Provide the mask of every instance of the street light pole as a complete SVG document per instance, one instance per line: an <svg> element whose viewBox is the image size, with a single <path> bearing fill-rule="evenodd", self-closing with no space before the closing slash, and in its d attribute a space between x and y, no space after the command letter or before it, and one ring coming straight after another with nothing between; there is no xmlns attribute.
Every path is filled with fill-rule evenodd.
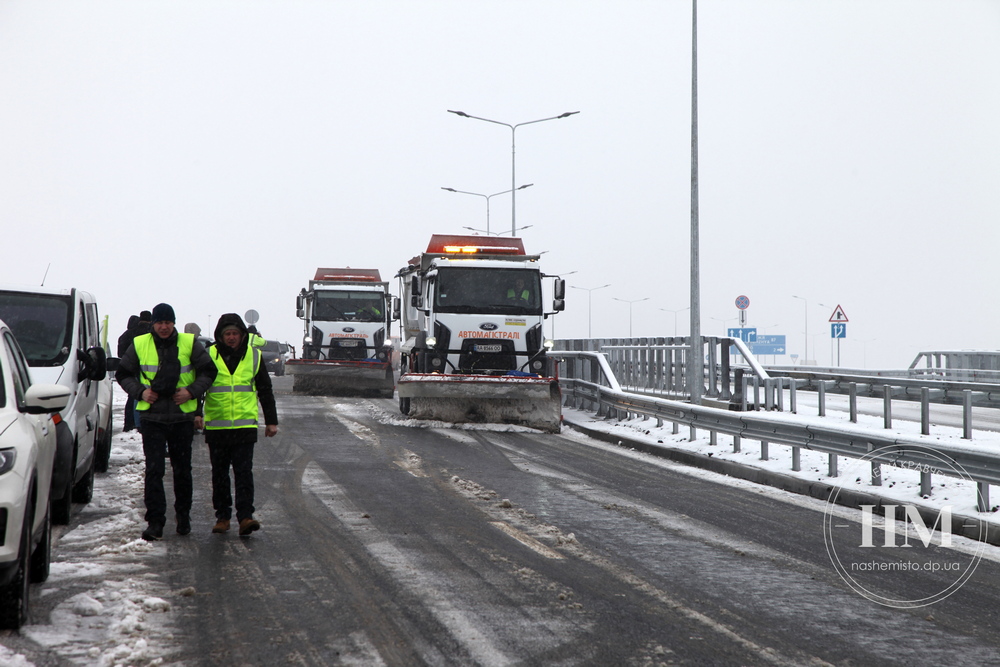
<svg viewBox="0 0 1000 667"><path fill-rule="evenodd" d="M677 317L678 313L690 309L691 306L676 310L660 308L661 311L669 312L673 313L674 317L674 325L675 323L674 332L674 337L677 338L677 324L678 320Z"/></svg>
<svg viewBox="0 0 1000 667"><path fill-rule="evenodd" d="M492 197L512 192L512 190L508 190L488 195L484 194L465 191L461 191L451 188L445 187L441 187L441 189L451 192L478 196L486 198L486 234L490 236L490 208L489 201ZM516 188L518 191L533 186L533 182ZM468 227L462 227L466 229L472 229Z"/></svg>
<svg viewBox="0 0 1000 667"><path fill-rule="evenodd" d="M808 302L805 298L793 295L791 297L798 299L803 300L805 309L804 321L805 347L805 357L803 360L804 364L808 359Z"/></svg>
<svg viewBox="0 0 1000 667"><path fill-rule="evenodd" d="M698 144L697 65L697 0L692 0L692 59L691 132L691 176L690 265L690 352L686 363L688 372L688 383L691 404L700 405L704 387L704 349L701 331L700 276L699 196Z"/></svg>
<svg viewBox="0 0 1000 667"><path fill-rule="evenodd" d="M633 300L627 300L614 297L612 299L627 303L629 304L629 336L630 340L633 336L632 325L632 305L635 303L647 300L649 299L649 297Z"/></svg>
<svg viewBox="0 0 1000 667"><path fill-rule="evenodd" d="M487 122L505 126L511 129L512 152L512 178L511 182L512 188L510 192L512 196L512 218L511 231L512 237L516 235L516 189L516 160L515 139L516 129L521 126L531 124L552 120L565 118L580 113L579 111L569 112L565 112L557 116L534 120L515 124L511 124L481 117L473 116L462 111L448 110L448 112L462 117L475 119Z"/></svg>
<svg viewBox="0 0 1000 667"><path fill-rule="evenodd" d="M610 283L599 287L586 288L574 286L569 286L575 289L579 289L588 291L588 338L592 338L592 332L591 328L592 320L591 316L592 312L592 292L599 289L605 288L610 286Z"/></svg>

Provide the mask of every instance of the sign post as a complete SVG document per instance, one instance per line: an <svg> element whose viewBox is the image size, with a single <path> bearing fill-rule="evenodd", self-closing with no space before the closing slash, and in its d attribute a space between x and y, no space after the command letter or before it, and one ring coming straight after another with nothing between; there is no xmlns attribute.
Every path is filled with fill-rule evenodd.
<svg viewBox="0 0 1000 667"><path fill-rule="evenodd" d="M837 340L837 366L840 367L840 340L846 338L846 325L848 319L842 307L838 304L835 309L829 320L831 324L831 338Z"/></svg>
<svg viewBox="0 0 1000 667"><path fill-rule="evenodd" d="M746 327L746 312L750 304L749 296L741 295L736 298L735 303L736 306L739 310L739 319L740 327Z"/></svg>

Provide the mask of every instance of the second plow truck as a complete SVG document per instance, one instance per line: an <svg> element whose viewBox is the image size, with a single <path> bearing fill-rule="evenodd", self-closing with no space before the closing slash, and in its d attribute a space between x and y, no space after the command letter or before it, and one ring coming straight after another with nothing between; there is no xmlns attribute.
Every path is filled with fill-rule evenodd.
<svg viewBox="0 0 1000 667"><path fill-rule="evenodd" d="M544 318L564 308L565 281L541 274L537 255L525 255L522 239L456 235L433 235L426 251L397 273L401 285L402 333L400 372L397 388L401 412L416 418L457 422L485 422L520 424L550 432L559 432L561 423L561 395L554 362L547 354L554 344L543 338ZM553 313L543 312L542 278L552 278Z"/></svg>
<svg viewBox="0 0 1000 667"><path fill-rule="evenodd" d="M387 282L382 281L378 269L318 268L314 278L297 296L297 316L304 321L304 335L301 358L286 361L285 372L294 376L293 391L313 395L370 395L391 398L394 393L394 380L391 361L390 318L390 299Z"/></svg>

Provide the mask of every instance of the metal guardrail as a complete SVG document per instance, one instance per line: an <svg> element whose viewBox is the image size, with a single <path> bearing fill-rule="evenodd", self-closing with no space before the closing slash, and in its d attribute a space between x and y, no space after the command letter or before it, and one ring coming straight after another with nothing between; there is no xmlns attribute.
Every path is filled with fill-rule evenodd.
<svg viewBox="0 0 1000 667"><path fill-rule="evenodd" d="M948 443L935 439L911 437L841 424L826 426L800 420L786 414L777 419L768 413L741 412L624 391L609 360L601 352L560 350L552 352L552 356L560 359L560 383L564 390L564 402L572 407L595 411L599 417L626 418L636 414L655 418L659 427L666 421L676 424L687 424L692 430L691 439L697 430L708 431L713 439L718 432L734 436L734 451L739 451L742 438L760 441L763 458L767 459L767 444L774 443L792 446L792 470L799 471L799 448L827 453L831 478L838 475L838 457L860 458L871 457L872 484L878 486L881 482L880 464L919 469L921 478L921 495L930 495L932 472L953 476L941 467L938 454L968 473L969 477L977 482L977 506L980 511L989 510L989 484L1000 484L1000 456L969 445Z"/></svg>
<svg viewBox="0 0 1000 667"><path fill-rule="evenodd" d="M996 382L985 382L992 372L947 368L872 371L798 366L762 366L738 339L719 337L703 337L703 352L705 359L705 397L730 401L733 385L739 392L741 378L748 376L755 385L755 394L761 390L756 385L766 385L769 378L782 378L794 380L769 385L763 399L750 401L750 409L780 405L782 395L774 393L778 386L820 392L820 415L824 410L822 403L825 393L875 397L884 399L959 405L1000 409L1000 372ZM614 374L622 385L636 392L680 399L687 397L687 357L690 353L689 339L685 337L663 338L557 340L558 349L607 353ZM989 365L994 363L993 353L978 353L970 363ZM953 355L943 358L951 363L959 363L952 352L920 355ZM965 351L960 358L967 359L971 353ZM731 363L732 358L738 358L742 363ZM1000 351L994 361L1000 365ZM739 356L729 354L731 349Z"/></svg>

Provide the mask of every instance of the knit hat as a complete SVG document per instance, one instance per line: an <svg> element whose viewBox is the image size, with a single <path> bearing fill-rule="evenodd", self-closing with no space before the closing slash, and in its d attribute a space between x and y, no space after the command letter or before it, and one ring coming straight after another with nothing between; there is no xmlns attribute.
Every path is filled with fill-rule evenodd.
<svg viewBox="0 0 1000 667"><path fill-rule="evenodd" d="M138 320L144 322L151 322L151 318L152 316L151 312L147 310L143 310L138 317Z"/></svg>
<svg viewBox="0 0 1000 667"><path fill-rule="evenodd" d="M163 303L159 303L153 309L151 315L151 321L154 323L163 321L167 321L172 323L176 322L173 308L169 304Z"/></svg>

